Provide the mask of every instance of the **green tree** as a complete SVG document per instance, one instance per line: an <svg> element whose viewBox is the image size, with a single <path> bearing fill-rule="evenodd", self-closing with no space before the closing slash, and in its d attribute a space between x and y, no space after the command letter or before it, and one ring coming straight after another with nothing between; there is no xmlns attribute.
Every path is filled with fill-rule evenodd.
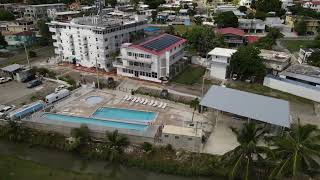
<svg viewBox="0 0 320 180"><path fill-rule="evenodd" d="M237 16L231 11L226 11L228 12L223 12L219 14L214 18L215 22L219 28L231 27L235 27L235 29L239 25Z"/></svg>
<svg viewBox="0 0 320 180"><path fill-rule="evenodd" d="M44 46L48 45L51 40L51 33L50 33L48 25L46 24L48 21L44 19L41 19L37 21L37 26L40 32L41 37L39 41L40 45Z"/></svg>
<svg viewBox="0 0 320 180"><path fill-rule="evenodd" d="M184 35L184 36L188 41L190 46L194 49L202 56L206 56L207 53L215 47L224 47L224 43L222 38L221 40L221 37L215 35L213 29L207 26L196 26L196 27L188 29L188 30Z"/></svg>
<svg viewBox="0 0 320 180"><path fill-rule="evenodd" d="M157 9L158 8L160 4L164 4L165 2L165 0L144 0L145 4L149 5L149 8L152 9Z"/></svg>
<svg viewBox="0 0 320 180"><path fill-rule="evenodd" d="M198 25L202 25L203 21L201 17L195 17L194 20L195 24Z"/></svg>
<svg viewBox="0 0 320 180"><path fill-rule="evenodd" d="M106 3L110 5L111 7L115 7L117 4L117 0L106 0Z"/></svg>
<svg viewBox="0 0 320 180"><path fill-rule="evenodd" d="M259 80L263 79L266 73L266 68L263 62L263 59L259 56L260 52L261 51L257 48L252 46L242 46L231 56L230 65L230 69L231 75L235 73L237 74L239 78L243 80L246 79L255 77Z"/></svg>
<svg viewBox="0 0 320 180"><path fill-rule="evenodd" d="M0 9L0 21L10 21L15 20L14 14L13 14L9 11L4 10Z"/></svg>
<svg viewBox="0 0 320 180"><path fill-rule="evenodd" d="M311 174L317 171L319 174L320 162L319 163L320 155L320 132L317 126L308 124L306 125L302 125L300 123L292 125L291 130L285 131L282 135L271 137L271 146L276 148L273 151L275 155L276 165L270 176L270 179L280 178L284 175L290 176L294 178L298 178L302 176L302 175Z"/></svg>
<svg viewBox="0 0 320 180"><path fill-rule="evenodd" d="M0 33L0 47L7 47L8 45L7 41L6 41L4 36L3 36L1 32Z"/></svg>
<svg viewBox="0 0 320 180"><path fill-rule="evenodd" d="M264 12L260 11L256 11L255 16L256 20L257 19L265 20L267 16L268 15Z"/></svg>
<svg viewBox="0 0 320 180"><path fill-rule="evenodd" d="M261 49L272 49L272 46L276 44L277 39L284 37L284 36L278 29L274 28L268 28L268 32L269 31L267 35L266 36L259 39L258 42L254 43L254 47L255 46Z"/></svg>
<svg viewBox="0 0 320 180"><path fill-rule="evenodd" d="M314 52L308 57L308 64L311 64L309 65L320 67L320 52L318 51Z"/></svg>
<svg viewBox="0 0 320 180"><path fill-rule="evenodd" d="M266 131L261 127L257 127L255 123L251 122L245 125L240 131L234 128L231 128L234 133L237 137L237 140L239 144L236 148L224 154L222 160L224 165L228 168L230 168L229 173L229 179L233 179L237 176L242 177L241 179L247 180L251 177L258 177L255 173L255 162L254 158L257 158L258 162L262 160L264 155L271 153L271 152L267 147L259 146L258 144L262 139Z"/></svg>
<svg viewBox="0 0 320 180"><path fill-rule="evenodd" d="M258 0L256 1L255 2L255 8L258 12L259 11L266 13L271 12L276 12L277 17L278 16L281 16L285 14L285 10L283 9L282 8L282 2L279 0Z"/></svg>
<svg viewBox="0 0 320 180"><path fill-rule="evenodd" d="M297 33L299 35L305 35L307 31L307 24L303 19L301 20L300 20L294 23L294 29Z"/></svg>
<svg viewBox="0 0 320 180"><path fill-rule="evenodd" d="M38 54L34 51L29 51L28 54L30 58L36 57L37 55Z"/></svg>
<svg viewBox="0 0 320 180"><path fill-rule="evenodd" d="M239 6L238 10L241 12L246 13L247 11L247 7L245 6Z"/></svg>
<svg viewBox="0 0 320 180"><path fill-rule="evenodd" d="M111 133L107 132L106 133L106 139L108 147L110 152L109 153L109 160L112 161L119 160L121 154L123 153L125 147L126 148L130 144L128 140L125 136L119 134L117 130L116 130Z"/></svg>
<svg viewBox="0 0 320 180"><path fill-rule="evenodd" d="M82 144L86 143L90 140L90 136L88 127L84 124L82 124L79 128L75 128L71 130L71 135L72 137L80 139L80 140Z"/></svg>

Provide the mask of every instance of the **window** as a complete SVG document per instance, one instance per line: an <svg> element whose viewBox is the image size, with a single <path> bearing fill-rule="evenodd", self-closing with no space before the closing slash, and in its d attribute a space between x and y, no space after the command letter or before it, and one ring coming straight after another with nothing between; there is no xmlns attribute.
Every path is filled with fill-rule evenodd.
<svg viewBox="0 0 320 180"><path fill-rule="evenodd" d="M192 141L192 138L188 138L189 141Z"/></svg>
<svg viewBox="0 0 320 180"><path fill-rule="evenodd" d="M175 139L179 139L179 136L175 136Z"/></svg>
<svg viewBox="0 0 320 180"><path fill-rule="evenodd" d="M164 135L164 137L168 138L169 136L168 135Z"/></svg>
<svg viewBox="0 0 320 180"><path fill-rule="evenodd" d="M128 57L129 56L132 56L132 52L127 52Z"/></svg>
<svg viewBox="0 0 320 180"><path fill-rule="evenodd" d="M98 38L96 38L96 41L98 41Z"/></svg>

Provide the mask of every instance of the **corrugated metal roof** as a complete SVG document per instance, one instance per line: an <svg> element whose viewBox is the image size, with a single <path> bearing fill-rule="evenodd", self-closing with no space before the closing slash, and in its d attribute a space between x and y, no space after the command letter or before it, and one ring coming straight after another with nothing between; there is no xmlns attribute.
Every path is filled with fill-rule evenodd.
<svg viewBox="0 0 320 180"><path fill-rule="evenodd" d="M218 86L213 85L206 94L201 101L200 105L216 109L222 111L227 112L245 117L252 119L257 120L271 124L286 127L290 127L289 116L289 102L287 101L246 92L224 87Z"/></svg>
<svg viewBox="0 0 320 180"><path fill-rule="evenodd" d="M2 71L11 72L13 72L21 68L21 65L17 64L14 64L7 66L3 68L1 68Z"/></svg>

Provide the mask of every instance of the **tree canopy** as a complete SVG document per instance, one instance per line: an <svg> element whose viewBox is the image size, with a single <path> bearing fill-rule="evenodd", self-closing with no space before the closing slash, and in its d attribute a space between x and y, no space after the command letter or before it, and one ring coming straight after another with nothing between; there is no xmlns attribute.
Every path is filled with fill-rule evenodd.
<svg viewBox="0 0 320 180"><path fill-rule="evenodd" d="M261 49L272 49L272 46L276 44L276 40L283 37L284 36L278 29L274 28L268 28L268 32L269 31L265 37L261 37L258 41L259 42L254 43L253 45Z"/></svg>
<svg viewBox="0 0 320 180"><path fill-rule="evenodd" d="M277 16L281 16L285 14L285 10L283 9L282 8L282 2L279 0L257 0L254 2L254 6L256 10L257 11L258 11L266 13L271 12L275 12Z"/></svg>
<svg viewBox="0 0 320 180"><path fill-rule="evenodd" d="M51 33L50 33L48 25L47 24L46 25L47 21L43 19L40 19L39 21L38 19L37 26L40 32L41 37L40 40L39 44L44 46L49 44L48 43L51 41Z"/></svg>
<svg viewBox="0 0 320 180"><path fill-rule="evenodd" d="M307 24L303 19L301 20L297 21L299 22L294 23L294 29L297 33L299 35L305 35L307 31Z"/></svg>
<svg viewBox="0 0 320 180"><path fill-rule="evenodd" d="M231 56L230 65L230 69L231 75L235 73L242 80L254 77L260 80L265 76L266 72L266 68L263 62L263 59L259 56L260 52L261 51L257 48L252 46L242 46Z"/></svg>
<svg viewBox="0 0 320 180"><path fill-rule="evenodd" d="M308 64L311 64L309 65L320 67L320 52L318 51L314 52L308 57Z"/></svg>
<svg viewBox="0 0 320 180"><path fill-rule="evenodd" d="M165 3L165 0L144 0L145 4L149 5L149 8L152 9L157 9L159 6L160 5Z"/></svg>
<svg viewBox="0 0 320 180"><path fill-rule="evenodd" d="M4 10L0 9L0 21L10 21L15 20L15 18L14 14L11 13L11 12Z"/></svg>
<svg viewBox="0 0 320 180"><path fill-rule="evenodd" d="M237 16L231 11L226 11L228 12L223 12L219 14L214 18L215 22L219 28L232 27L236 28L239 25Z"/></svg>
<svg viewBox="0 0 320 180"><path fill-rule="evenodd" d="M201 54L201 56L206 56L207 53L215 47L220 46L218 47L222 47L226 46L224 44L223 38L219 36L216 36L212 28L211 28L207 26L195 26L197 27L190 28L184 35L184 36L188 41L191 47Z"/></svg>

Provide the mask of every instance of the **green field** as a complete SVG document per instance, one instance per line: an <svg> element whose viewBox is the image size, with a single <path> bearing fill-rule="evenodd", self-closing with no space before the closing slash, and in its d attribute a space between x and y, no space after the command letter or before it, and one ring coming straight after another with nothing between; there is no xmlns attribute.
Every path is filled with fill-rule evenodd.
<svg viewBox="0 0 320 180"><path fill-rule="evenodd" d="M104 177L95 175L87 174L82 174L64 170L58 169L54 169L35 163L34 162L13 157L0 155L0 179L7 180L63 180L98 180L107 179Z"/></svg>
<svg viewBox="0 0 320 180"><path fill-rule="evenodd" d="M172 81L176 83L182 84L191 85L200 81L202 76L203 76L205 72L205 68L196 66L188 66L184 71L175 77Z"/></svg>
<svg viewBox="0 0 320 180"><path fill-rule="evenodd" d="M312 44L312 41L310 40L282 40L281 42L291 53L299 51L300 48L305 48Z"/></svg>

